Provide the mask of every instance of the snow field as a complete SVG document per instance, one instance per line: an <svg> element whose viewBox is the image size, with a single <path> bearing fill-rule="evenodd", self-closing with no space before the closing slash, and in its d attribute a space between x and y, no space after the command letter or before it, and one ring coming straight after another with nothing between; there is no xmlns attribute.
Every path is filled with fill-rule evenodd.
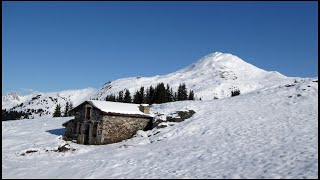
<svg viewBox="0 0 320 180"><path fill-rule="evenodd" d="M72 142L67 142L77 151L71 152L62 152L44 151L48 149L54 149L65 143L61 138L63 131L62 123L71 118L50 118L10 121L2 122L2 178L313 178L318 179L318 84L315 79L307 78L295 82L291 81L292 86L286 87L287 83L279 83L273 87L233 97L215 100L199 101L184 101L152 105L151 112L167 115L179 110L192 110L197 111L192 117L184 121L162 129L154 129L146 132L140 131L131 139L113 144L96 146L79 145ZM21 156L20 154L32 149L39 151Z"/></svg>

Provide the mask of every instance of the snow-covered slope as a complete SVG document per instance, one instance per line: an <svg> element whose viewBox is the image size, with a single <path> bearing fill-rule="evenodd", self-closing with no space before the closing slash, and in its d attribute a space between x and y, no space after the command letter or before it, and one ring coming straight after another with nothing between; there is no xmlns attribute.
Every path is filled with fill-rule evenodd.
<svg viewBox="0 0 320 180"><path fill-rule="evenodd" d="M277 72L269 72L256 67L231 54L226 53L216 52L217 53L210 54L185 68L169 74L161 76L158 75L153 77L134 77L119 79L105 84L93 97L102 100L109 94L117 94L120 90L128 89L132 94L142 86L146 88L153 84L153 88L158 83L167 83L176 91L180 83L185 83L188 89L194 90L196 97L208 100L215 98L213 97L220 98L228 97L231 95L231 91L238 88L242 94L261 88L271 86L288 81L290 79Z"/></svg>
<svg viewBox="0 0 320 180"><path fill-rule="evenodd" d="M21 96L16 93L10 93L4 96L2 96L2 109L9 109L24 102L29 99L32 95L32 94L24 96Z"/></svg>
<svg viewBox="0 0 320 180"><path fill-rule="evenodd" d="M186 110L191 109L197 111L192 117L180 123L161 129L155 129L145 132L140 130L134 138L119 143L96 146L79 145L71 142L68 143L77 150L68 152L56 152L52 151L65 142L60 138L64 131L61 124L71 118L54 118L10 121L2 122L2 178L9 178L300 178L318 178L318 80L307 78L287 83L280 83L276 86L229 98L203 101L183 101L156 105L152 105L151 110L154 113L169 114L177 110ZM25 153L29 150L38 150L35 152Z"/></svg>
<svg viewBox="0 0 320 180"><path fill-rule="evenodd" d="M50 92L44 93L40 92L24 96L20 96L16 94L9 94L2 97L2 109L13 110L27 112L32 112L33 117L44 117L51 116L57 104L61 104L61 110L64 111L65 106L67 102L72 102L74 107L79 104L85 100L89 100L91 94L95 93L96 89L92 88L85 88L87 89L73 90L68 90L57 92Z"/></svg>
<svg viewBox="0 0 320 180"><path fill-rule="evenodd" d="M27 112L32 112L33 117L45 117L52 116L55 107L59 103L64 111L66 102L71 101L75 106L85 100L93 99L98 100L104 100L107 95L112 94L116 94L120 91L127 89L131 92L131 95L142 86L146 88L152 85L154 87L159 83L169 84L176 92L180 83L186 83L188 90L193 90L195 95L196 99L209 100L216 98L230 97L232 90L239 89L242 94L265 88L274 87L280 84L291 82L294 78L287 77L277 72L269 72L256 67L231 54L218 52L208 55L185 68L167 75L150 77L134 77L119 79L105 84L98 90L90 88L79 90L68 90L59 92L43 93L36 93L25 96L19 96L16 94L11 94L2 97L2 109L10 109Z"/></svg>

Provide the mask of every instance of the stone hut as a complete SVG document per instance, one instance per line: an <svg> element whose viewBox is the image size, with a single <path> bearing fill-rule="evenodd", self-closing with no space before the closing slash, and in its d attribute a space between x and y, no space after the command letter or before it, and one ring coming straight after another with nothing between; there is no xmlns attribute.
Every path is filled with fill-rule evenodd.
<svg viewBox="0 0 320 180"><path fill-rule="evenodd" d="M149 129L152 125L151 125L153 117L149 114L149 105L145 104L137 104L123 103L104 101L90 100L82 103L70 111L76 118L62 124L65 128L66 126L66 130L63 138L66 140L76 140L77 143L82 144L86 144L93 145L114 143L119 142L123 140L128 139L135 135L138 130L145 130Z"/></svg>

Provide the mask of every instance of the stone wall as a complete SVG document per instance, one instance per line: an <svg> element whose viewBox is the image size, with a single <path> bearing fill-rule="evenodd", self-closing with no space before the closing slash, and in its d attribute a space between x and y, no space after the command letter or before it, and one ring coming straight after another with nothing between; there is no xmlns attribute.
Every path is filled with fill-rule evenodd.
<svg viewBox="0 0 320 180"><path fill-rule="evenodd" d="M75 119L80 120L82 119L83 121L85 118L85 107L83 107L85 106L81 107L78 109L76 109L74 113Z"/></svg>
<svg viewBox="0 0 320 180"><path fill-rule="evenodd" d="M112 143L119 142L123 140L128 139L135 135L138 130L142 130L145 129L148 124L150 120L149 118L128 117L120 116L114 116L105 115L102 119L102 124L98 129L98 133L100 130L101 134L101 144L107 144Z"/></svg>
<svg viewBox="0 0 320 180"><path fill-rule="evenodd" d="M74 119L72 119L62 125L65 127L65 132L63 138L64 140L68 141L72 140L76 138L75 135L76 128L76 124Z"/></svg>

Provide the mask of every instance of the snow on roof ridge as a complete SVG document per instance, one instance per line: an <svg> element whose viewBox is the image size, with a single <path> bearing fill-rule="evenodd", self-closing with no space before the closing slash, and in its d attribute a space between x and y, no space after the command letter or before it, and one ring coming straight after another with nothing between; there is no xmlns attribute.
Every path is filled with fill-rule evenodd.
<svg viewBox="0 0 320 180"><path fill-rule="evenodd" d="M140 104L125 103L119 102L102 101L98 100L87 100L90 104L104 112L108 113L112 113L131 114L140 115L151 116L148 114L146 114L139 110L139 108Z"/></svg>

